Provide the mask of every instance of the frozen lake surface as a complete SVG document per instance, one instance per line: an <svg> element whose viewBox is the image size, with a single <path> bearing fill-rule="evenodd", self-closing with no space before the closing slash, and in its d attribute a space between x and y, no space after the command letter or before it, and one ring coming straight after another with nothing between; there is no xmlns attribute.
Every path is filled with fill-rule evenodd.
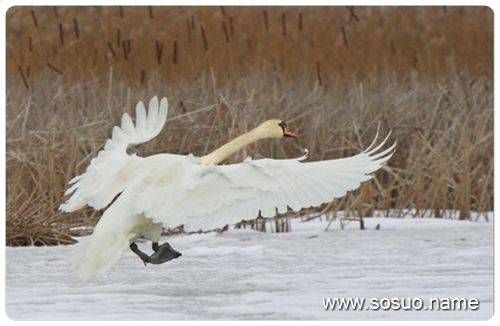
<svg viewBox="0 0 500 326"><path fill-rule="evenodd" d="M6 312L11 319L130 320L249 319L487 319L493 314L493 223L449 220L445 219L404 219L372 218L366 220L367 230L358 230L358 223L352 222L344 230L340 230L337 221L331 231L323 232L327 222L313 221L304 223L297 219L292 221L292 233L263 233L250 230L231 230L222 234L183 235L167 238L171 245L184 254L180 258L161 265L145 265L131 252L127 252L110 272L93 282L77 283L69 260L73 246L6 248ZM368 302L372 298L422 298L424 302L431 297L444 298L449 297L478 298L481 307L474 311L380 310L343 311L323 309L323 297L364 297ZM145 243L140 245L145 251L150 252L150 245ZM378 223L381 229L374 230Z"/></svg>

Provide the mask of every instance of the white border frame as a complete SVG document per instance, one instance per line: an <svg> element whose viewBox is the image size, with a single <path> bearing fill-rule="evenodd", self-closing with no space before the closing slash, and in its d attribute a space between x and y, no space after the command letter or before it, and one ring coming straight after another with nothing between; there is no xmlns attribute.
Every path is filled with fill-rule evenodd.
<svg viewBox="0 0 500 326"><path fill-rule="evenodd" d="M127 5L143 6L148 5L225 5L229 6L252 5L268 6L273 5L300 5L305 6L324 5L328 6L355 5L411 5L415 6L460 5L482 5L490 7L494 11L500 6L491 0L481 3L466 3L462 1L439 1L438 3L426 0L416 1L408 1L404 3L393 1L361 1L357 0L347 1L321 1L313 0L307 1L245 0L237 2L227 0L211 1L207 0L203 1L184 0L175 2L171 1L149 0L145 2L134 0L126 0L122 1L110 0L94 1L96 0L49 1L43 2L7 0L0 0L0 44L2 48L0 52L0 72L3 79L0 83L0 106L4 107L1 119L0 134L1 138L0 145L0 170L5 171L0 178L0 212L6 213L6 161L6 141L5 128L6 116L5 112L6 94L6 37L6 13L10 7L22 5L33 6L59 6L78 5L85 6L96 5L100 6ZM0 252L0 262L2 266L0 273L0 281L4 293L0 298L3 313L0 319L4 325L10 325L14 323L5 313L5 249ZM500 319L498 315L500 300L495 296L494 308L496 313L487 321L449 321L441 322L447 325L474 325L493 324L498 325ZM262 325L271 324L302 324L311 322L289 321L279 321L275 322L267 321L256 322L252 321L210 321L205 322L212 325L242 323L258 323ZM335 323L350 324L354 323L364 324L373 323L377 325L401 324L397 321L333 321ZM494 149L497 154L500 148L497 127L500 122L499 114L494 114L494 125L495 135ZM67 324L67 321L53 321L35 322L24 321L16 323L21 325L28 324L44 325ZM494 24L494 59L498 59L497 50L497 36L499 32L498 24ZM143 323L145 321L107 322L118 325L131 325ZM5 245L5 216L0 225L1 231L1 240ZM495 276L500 269L500 263L497 255L498 251L494 249L495 265ZM423 322L428 323L435 323L427 321L405 321L404 324L419 325ZM165 325L165 321L146 321L151 325ZM498 71L496 63L494 69L494 81L498 81ZM494 177L494 189L499 190L499 179ZM495 190L494 208L499 207L497 192ZM494 286L494 294L498 294L498 284L495 277ZM499 223L495 223L495 235L499 234ZM90 323L86 321L71 321L78 325ZM179 321L168 321L176 325L187 323ZM494 99L498 94L498 87L494 88ZM333 323L330 321L316 321L320 323ZM496 158L494 168L496 169L498 160Z"/></svg>

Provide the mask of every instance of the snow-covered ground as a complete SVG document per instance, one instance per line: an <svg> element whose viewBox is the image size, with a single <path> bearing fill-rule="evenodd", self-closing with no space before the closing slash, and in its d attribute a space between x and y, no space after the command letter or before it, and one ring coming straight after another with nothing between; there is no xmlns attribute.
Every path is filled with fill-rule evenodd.
<svg viewBox="0 0 500 326"><path fill-rule="evenodd" d="M293 220L291 233L262 233L249 230L231 230L219 235L214 233L171 237L167 240L184 255L180 258L162 265L144 266L132 252L128 252L111 271L97 281L82 284L75 281L74 272L68 262L73 248L69 246L6 248L6 311L9 317L16 320L27 319L159 319L172 320L197 319L487 319L493 314L493 223L432 219L403 219L373 218L366 220L367 231L358 230L358 223L352 222L343 230L339 230L337 221L329 232L322 232L327 222L315 221L303 223L298 220ZM382 310L340 311L324 310L323 299L330 297L391 298L422 298L426 304L428 298L478 298L481 307L474 311ZM142 249L150 251L149 244L141 244ZM373 228L380 223L379 231Z"/></svg>

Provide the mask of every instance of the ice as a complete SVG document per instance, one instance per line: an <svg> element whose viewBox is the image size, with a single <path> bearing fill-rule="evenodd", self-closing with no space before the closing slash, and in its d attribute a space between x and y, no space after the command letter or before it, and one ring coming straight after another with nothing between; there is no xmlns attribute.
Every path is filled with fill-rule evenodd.
<svg viewBox="0 0 500 326"><path fill-rule="evenodd" d="M74 320L104 319L110 320L262 319L488 319L493 313L493 223L424 218L366 218L366 230L359 230L357 222L350 222L343 231L335 221L329 232L323 232L328 222L315 220L306 223L293 218L291 233L262 233L248 229L230 230L221 234L212 233L176 236L165 239L184 256L162 265L145 265L131 252L127 252L109 273L93 282L79 283L75 280L73 267L69 263L73 246L45 247L8 247L6 253L6 312L10 318L18 320L42 319L49 320L69 319ZM323 300L327 297L388 297L428 298L459 297L480 299L480 308L475 311L383 311L331 311L323 309ZM142 243L141 249L150 252L150 244ZM381 229L374 230L378 223Z"/></svg>

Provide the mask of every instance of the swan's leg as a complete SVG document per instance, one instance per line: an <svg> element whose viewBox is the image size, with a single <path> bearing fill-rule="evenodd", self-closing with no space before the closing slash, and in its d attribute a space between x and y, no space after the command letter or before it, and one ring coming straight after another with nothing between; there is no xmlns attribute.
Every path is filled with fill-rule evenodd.
<svg viewBox="0 0 500 326"><path fill-rule="evenodd" d="M158 243L153 242L153 250L155 251L149 258L149 262L153 264L161 264L171 260L177 258L182 255L182 254L171 247L168 242L163 243L162 245L158 246Z"/></svg>
<svg viewBox="0 0 500 326"><path fill-rule="evenodd" d="M146 267L147 263L150 263L150 257L139 249L135 242L130 244L130 249L137 255L140 257Z"/></svg>

